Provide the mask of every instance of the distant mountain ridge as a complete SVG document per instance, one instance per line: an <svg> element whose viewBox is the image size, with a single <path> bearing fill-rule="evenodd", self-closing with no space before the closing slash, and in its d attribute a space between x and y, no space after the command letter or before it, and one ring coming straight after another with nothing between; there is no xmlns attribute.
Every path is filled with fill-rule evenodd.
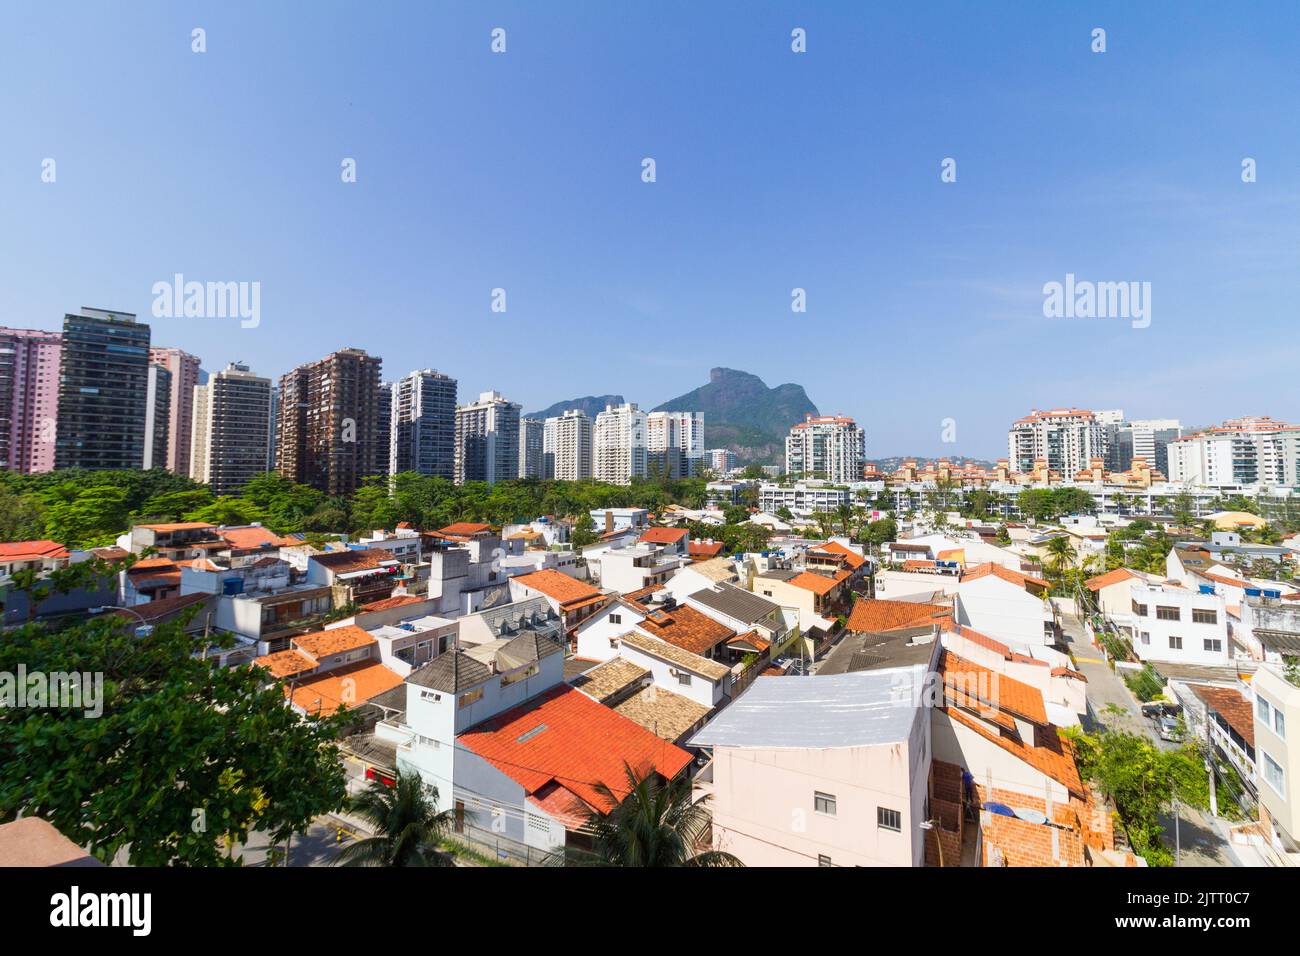
<svg viewBox="0 0 1300 956"><path fill-rule="evenodd" d="M707 384L659 405L653 411L698 411L704 414L705 448L726 448L734 452L743 463L774 464L783 462L785 438L791 426L819 412L801 385L789 383L769 388L758 376L739 370L717 367L710 370L710 380Z"/></svg>
<svg viewBox="0 0 1300 956"><path fill-rule="evenodd" d="M586 396L556 403L541 411L528 413L523 417L538 419L561 416L565 411L572 409L579 409L592 419L600 412L604 411L608 405L621 405L625 401L622 395L610 394L599 396Z"/></svg>

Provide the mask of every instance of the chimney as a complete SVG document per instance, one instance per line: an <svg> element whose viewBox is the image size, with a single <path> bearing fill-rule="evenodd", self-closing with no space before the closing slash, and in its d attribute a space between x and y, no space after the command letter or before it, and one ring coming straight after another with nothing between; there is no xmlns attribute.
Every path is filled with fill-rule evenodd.
<svg viewBox="0 0 1300 956"><path fill-rule="evenodd" d="M604 532L607 534L613 531L613 513L610 509L605 512Z"/></svg>

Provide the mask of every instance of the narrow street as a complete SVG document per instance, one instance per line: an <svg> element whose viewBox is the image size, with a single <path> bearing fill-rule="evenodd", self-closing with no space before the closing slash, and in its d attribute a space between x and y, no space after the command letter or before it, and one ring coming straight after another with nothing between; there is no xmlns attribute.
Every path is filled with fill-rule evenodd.
<svg viewBox="0 0 1300 956"><path fill-rule="evenodd" d="M1074 614L1062 613L1061 623L1068 642L1068 649L1078 669L1087 678L1089 711L1083 728L1091 733L1099 729L1122 730L1144 735L1162 749L1172 749L1178 745L1161 740L1152 722L1142 716L1139 703L1122 680L1104 659L1101 651L1090 644L1082 620ZM1176 832L1174 814L1164 814L1161 819L1171 853L1175 846L1175 832L1180 846L1179 865L1200 867L1243 866L1227 840L1226 825L1195 808L1183 806L1179 812Z"/></svg>

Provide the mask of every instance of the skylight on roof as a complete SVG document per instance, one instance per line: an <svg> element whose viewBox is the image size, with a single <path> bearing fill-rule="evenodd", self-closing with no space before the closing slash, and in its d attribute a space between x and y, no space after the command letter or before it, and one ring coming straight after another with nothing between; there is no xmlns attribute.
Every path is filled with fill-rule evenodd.
<svg viewBox="0 0 1300 956"><path fill-rule="evenodd" d="M524 743L539 735L547 729L547 724L541 724L516 738L517 743Z"/></svg>

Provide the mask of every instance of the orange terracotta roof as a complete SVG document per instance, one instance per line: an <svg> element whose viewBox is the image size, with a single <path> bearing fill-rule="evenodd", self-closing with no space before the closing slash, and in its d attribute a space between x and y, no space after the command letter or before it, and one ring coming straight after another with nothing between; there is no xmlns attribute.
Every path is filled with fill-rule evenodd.
<svg viewBox="0 0 1300 956"><path fill-rule="evenodd" d="M1108 586L1130 579L1137 579L1138 575L1126 568L1119 568L1098 576L1088 579L1085 584L1088 590L1097 591Z"/></svg>
<svg viewBox="0 0 1300 956"><path fill-rule="evenodd" d="M661 544L675 544L690 533L686 529L659 527L647 529L638 539L648 543Z"/></svg>
<svg viewBox="0 0 1300 956"><path fill-rule="evenodd" d="M437 530L438 534L453 536L470 536L491 530L491 526L485 523L465 522L456 522Z"/></svg>
<svg viewBox="0 0 1300 956"><path fill-rule="evenodd" d="M1252 748L1255 746L1254 715L1251 703L1239 692L1231 688L1192 684L1191 689L1208 707L1218 713Z"/></svg>
<svg viewBox="0 0 1300 956"><path fill-rule="evenodd" d="M64 546L51 540L42 539L16 542L0 543L0 561L15 561L68 558L70 554Z"/></svg>
<svg viewBox="0 0 1300 956"><path fill-rule="evenodd" d="M567 685L560 685L516 708L480 724L459 735L456 742L478 754L525 789L526 794L544 799L554 784L562 786L598 812L607 813L628 793L624 764L639 772L652 769L667 779L675 778L691 761L691 754L658 738L634 722ZM598 787L601 783L614 793L615 801Z"/></svg>
<svg viewBox="0 0 1300 956"><path fill-rule="evenodd" d="M153 557L151 558L144 558L137 561L129 569L128 573L135 573L141 571L176 570L180 567L172 559L163 557Z"/></svg>
<svg viewBox="0 0 1300 956"><path fill-rule="evenodd" d="M923 626L951 619L951 608L944 605L879 599L871 600L860 599L854 604L846 625L846 630L863 633L881 633L897 629Z"/></svg>
<svg viewBox="0 0 1300 956"><path fill-rule="evenodd" d="M718 556L722 552L723 546L723 542L703 542L693 541L689 543L688 552L690 557L694 558L707 559Z"/></svg>
<svg viewBox="0 0 1300 956"><path fill-rule="evenodd" d="M983 707L998 709L1040 725L1048 724L1042 693L1036 688L963 658L945 649L941 653L938 670L946 686L975 697Z"/></svg>
<svg viewBox="0 0 1300 956"><path fill-rule="evenodd" d="M177 522L175 523L152 523L135 525L135 527L142 528L158 532L167 533L184 530L215 529L215 525L205 522Z"/></svg>
<svg viewBox="0 0 1300 956"><path fill-rule="evenodd" d="M331 715L344 705L354 709L376 696L402 684L404 678L378 662L363 661L334 669L292 684L292 702L307 714ZM289 697L291 685L285 684L285 694Z"/></svg>
<svg viewBox="0 0 1300 956"><path fill-rule="evenodd" d="M836 554L843 558L848 565L855 570L865 564L866 559L837 541L828 541L828 542L810 547L808 553L825 553Z"/></svg>
<svg viewBox="0 0 1300 956"><path fill-rule="evenodd" d="M313 670L318 666L316 662L293 648L256 658L254 663L267 669L274 677L282 679L301 673Z"/></svg>
<svg viewBox="0 0 1300 956"><path fill-rule="evenodd" d="M656 592L664 589L664 584L656 584L634 591L625 593L621 595L623 600L643 610L647 609L643 603L644 599L648 598Z"/></svg>
<svg viewBox="0 0 1300 956"><path fill-rule="evenodd" d="M336 573L345 573L378 568L386 562L393 562L397 559L392 552L381 549L346 549L312 556L310 559Z"/></svg>
<svg viewBox="0 0 1300 956"><path fill-rule="evenodd" d="M1047 581L1005 568L992 562L988 562L965 572L959 577L962 583L992 575L1010 583L1016 584L1023 587L1029 584L1046 589L1051 587Z"/></svg>
<svg viewBox="0 0 1300 956"><path fill-rule="evenodd" d="M833 578L807 571L803 571L788 581L790 585L811 591L816 595L823 596L829 593L847 578L849 572L845 571L837 575Z"/></svg>
<svg viewBox="0 0 1300 956"><path fill-rule="evenodd" d="M950 719L968 728L1062 785L1076 795L1086 798L1087 794L1080 778L1073 754L1067 743L1061 739L1053 727L1043 728L1035 734L1035 741L1031 745L1014 737L994 732L977 718L950 706L944 711Z"/></svg>
<svg viewBox="0 0 1300 956"><path fill-rule="evenodd" d="M554 569L545 569L517 576L511 579L556 600L564 606L590 603L593 597L598 598L602 596L599 591L588 584Z"/></svg>
<svg viewBox="0 0 1300 956"><path fill-rule="evenodd" d="M294 637L291 643L305 653L318 660L332 655L346 652L377 643L376 639L366 631L354 625L345 625Z"/></svg>
<svg viewBox="0 0 1300 956"><path fill-rule="evenodd" d="M231 548L238 550L253 550L286 546L294 546L302 544L301 540L280 536L263 527L222 528L217 532Z"/></svg>
<svg viewBox="0 0 1300 956"><path fill-rule="evenodd" d="M636 626L650 635L695 654L702 655L712 648L734 636L733 630L690 606L680 605L668 610L654 610Z"/></svg>
<svg viewBox="0 0 1300 956"><path fill-rule="evenodd" d="M386 610L422 602L427 599L416 595L407 594L398 595L372 602L361 606L361 611L370 612Z"/></svg>
<svg viewBox="0 0 1300 956"><path fill-rule="evenodd" d="M1221 584L1233 587L1242 588L1250 586L1249 582L1208 572L1198 571L1192 571L1195 576Z"/></svg>

